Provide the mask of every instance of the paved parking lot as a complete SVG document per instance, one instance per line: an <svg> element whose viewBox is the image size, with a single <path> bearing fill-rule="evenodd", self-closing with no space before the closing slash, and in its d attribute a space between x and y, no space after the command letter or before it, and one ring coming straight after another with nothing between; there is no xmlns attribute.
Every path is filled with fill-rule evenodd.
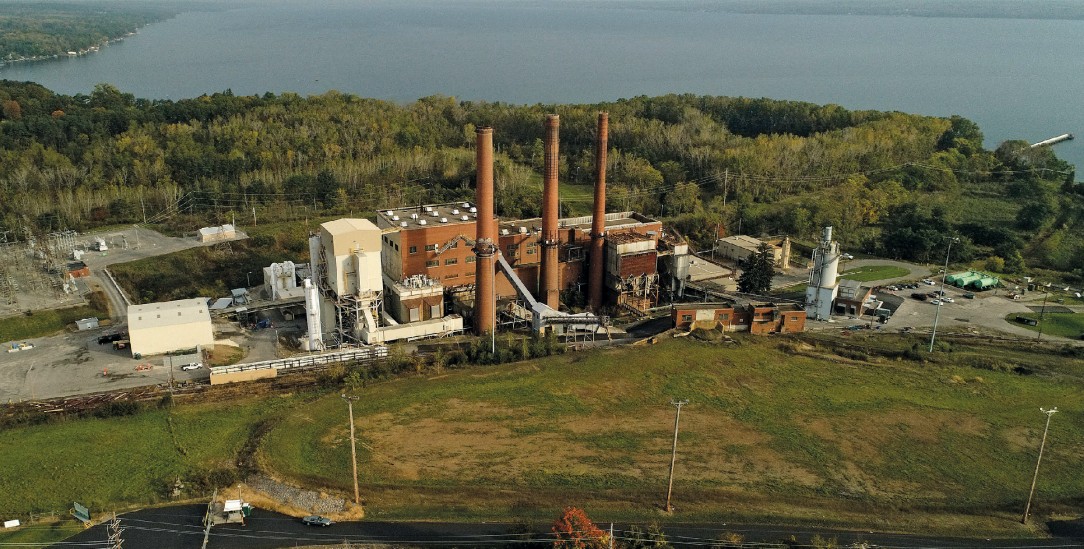
<svg viewBox="0 0 1084 549"><path fill-rule="evenodd" d="M181 371L180 364L201 361L196 355L181 357L156 357L140 360L133 359L129 350L114 350L111 344L98 345L98 336L108 332L108 328L72 334L26 340L36 346L32 349L14 353L5 353L0 371L0 402L10 402L61 397L170 383L170 360L175 384L205 378L210 374L206 368L190 371Z"/></svg>

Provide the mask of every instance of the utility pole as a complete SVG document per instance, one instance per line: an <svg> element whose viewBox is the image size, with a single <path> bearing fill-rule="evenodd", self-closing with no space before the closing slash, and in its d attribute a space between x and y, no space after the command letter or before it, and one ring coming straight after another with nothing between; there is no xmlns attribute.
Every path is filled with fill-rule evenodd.
<svg viewBox="0 0 1084 549"><path fill-rule="evenodd" d="M145 207L144 199L141 193L140 199L143 218L143 223L146 224L147 222Z"/></svg>
<svg viewBox="0 0 1084 549"><path fill-rule="evenodd" d="M357 469L356 446L354 420L352 410L352 405L353 401L358 400L359 397L341 394L341 397L347 402L348 406L351 446L351 450L354 488L354 498L355 504L360 505L360 501L358 481Z"/></svg>
<svg viewBox="0 0 1084 549"><path fill-rule="evenodd" d="M254 205L252 208L253 221L253 225L254 227L257 225L256 210Z"/></svg>
<svg viewBox="0 0 1084 549"><path fill-rule="evenodd" d="M213 492L213 493L204 517L205 528L204 537L201 549L206 549L209 540L209 536L214 520L212 515L215 503L217 499L217 487Z"/></svg>
<svg viewBox="0 0 1084 549"><path fill-rule="evenodd" d="M1044 449L1050 422L1052 415L1057 412L1057 407L1048 410L1040 407L1041 412L1047 415L1047 418L1041 443L1029 496L1027 502L1021 522L1025 525L1029 514L1033 496L1036 486L1039 468Z"/></svg>
<svg viewBox="0 0 1084 549"><path fill-rule="evenodd" d="M944 269L942 272L942 277L941 288L935 311L935 317L932 329L931 338L929 346L929 352L933 352L940 309L942 304L942 299L945 295L944 288L947 275L947 271L952 244L959 241L959 237L955 237L949 241L946 253L946 257Z"/></svg>
<svg viewBox="0 0 1084 549"><path fill-rule="evenodd" d="M727 167L724 171L724 183L723 202L723 206L725 209L727 199L728 189L729 170Z"/></svg>
<svg viewBox="0 0 1084 549"><path fill-rule="evenodd" d="M1042 334L1043 328L1043 321L1045 314L1045 309L1050 290L1049 289L1050 283L1047 283L1045 286L1043 303L1038 324L1038 331L1037 342L1040 342Z"/></svg>
<svg viewBox="0 0 1084 549"><path fill-rule="evenodd" d="M671 499L674 474L676 459L676 454L678 438L678 431L680 418L680 414L682 406L688 403L688 400L682 400L678 401L672 400L670 403L676 407L676 411L674 427L674 434L672 450L672 455L665 509L667 513L672 512Z"/></svg>

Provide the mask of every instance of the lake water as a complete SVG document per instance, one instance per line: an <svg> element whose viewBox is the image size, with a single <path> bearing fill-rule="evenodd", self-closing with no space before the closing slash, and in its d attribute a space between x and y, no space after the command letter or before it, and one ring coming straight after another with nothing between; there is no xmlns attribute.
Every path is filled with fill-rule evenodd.
<svg viewBox="0 0 1084 549"><path fill-rule="evenodd" d="M293 91L306 95L333 90L404 102L431 94L517 103L578 103L671 93L766 97L838 104L853 109L895 110L934 115L961 114L982 126L989 148L1006 139L1039 140L1071 131L1083 138L1056 146L1059 156L1084 166L1084 21L849 16L750 15L520 0L408 0L330 1L272 0L257 5L189 12L141 30L139 34L91 56L0 68L1 78L36 81L62 94L87 93L99 82L108 82L139 97L177 99L229 89L238 94Z"/></svg>

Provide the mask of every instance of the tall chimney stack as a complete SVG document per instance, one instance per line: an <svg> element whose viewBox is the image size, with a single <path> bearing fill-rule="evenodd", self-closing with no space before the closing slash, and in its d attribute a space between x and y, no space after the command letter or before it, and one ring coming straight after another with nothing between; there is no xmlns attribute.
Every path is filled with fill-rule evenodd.
<svg viewBox="0 0 1084 549"><path fill-rule="evenodd" d="M547 115L545 126L544 157L544 178L542 224L542 242L543 252L541 266L542 288L543 292L542 301L556 311L559 307L560 296L559 294L558 231L559 198L558 185L559 159L558 155L559 133L559 116L555 114Z"/></svg>
<svg viewBox="0 0 1084 549"><path fill-rule="evenodd" d="M606 173L608 138L608 113L601 111L598 115L596 147L596 183L594 191L593 214L591 236L590 261L588 284L589 308L596 313L601 310L603 303L603 296L605 226L606 202Z"/></svg>
<svg viewBox="0 0 1084 549"><path fill-rule="evenodd" d="M476 243L473 250L477 256L475 281L476 287L474 306L474 327L476 335L482 335L496 329L495 271L496 253L496 226L494 222L494 195L493 172L493 130L489 126L476 129L476 205L477 209L476 234Z"/></svg>

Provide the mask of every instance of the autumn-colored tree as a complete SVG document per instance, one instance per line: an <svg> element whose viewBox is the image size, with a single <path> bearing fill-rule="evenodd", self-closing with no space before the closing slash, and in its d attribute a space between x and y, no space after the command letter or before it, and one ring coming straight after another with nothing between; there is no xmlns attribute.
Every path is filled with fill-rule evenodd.
<svg viewBox="0 0 1084 549"><path fill-rule="evenodd" d="M4 118L10 120L19 120L22 116L22 110L20 104L14 100L5 100L0 107L0 112L2 112Z"/></svg>
<svg viewBox="0 0 1084 549"><path fill-rule="evenodd" d="M608 540L608 535L596 526L587 516L583 510L575 507L566 507L561 517L554 522L552 529L555 536L554 549L601 549L607 546Z"/></svg>

